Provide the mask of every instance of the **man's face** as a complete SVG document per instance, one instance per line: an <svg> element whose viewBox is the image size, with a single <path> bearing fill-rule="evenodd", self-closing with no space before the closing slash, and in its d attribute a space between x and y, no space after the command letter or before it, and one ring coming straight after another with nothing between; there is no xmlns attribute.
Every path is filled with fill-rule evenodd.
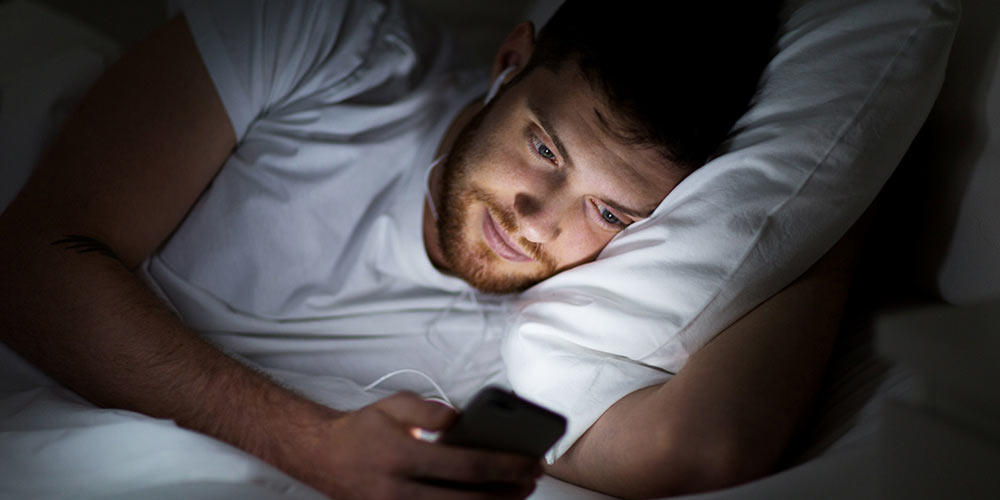
<svg viewBox="0 0 1000 500"><path fill-rule="evenodd" d="M503 92L464 127L444 165L438 227L441 249L450 271L482 291L505 293L521 290L556 273L594 259L603 248L624 227L649 215L682 177L651 147L623 144L606 126L614 115L580 74L575 63L564 63L558 73L538 67Z"/></svg>

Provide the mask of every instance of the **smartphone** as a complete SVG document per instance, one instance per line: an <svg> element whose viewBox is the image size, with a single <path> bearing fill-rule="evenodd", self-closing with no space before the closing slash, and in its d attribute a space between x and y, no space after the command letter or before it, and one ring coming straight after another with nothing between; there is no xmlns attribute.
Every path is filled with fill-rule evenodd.
<svg viewBox="0 0 1000 500"><path fill-rule="evenodd" d="M477 393L464 409L453 425L441 433L436 442L448 445L469 447L514 453L540 458L565 433L566 419L561 415L521 398L512 392L496 386L488 386Z"/></svg>

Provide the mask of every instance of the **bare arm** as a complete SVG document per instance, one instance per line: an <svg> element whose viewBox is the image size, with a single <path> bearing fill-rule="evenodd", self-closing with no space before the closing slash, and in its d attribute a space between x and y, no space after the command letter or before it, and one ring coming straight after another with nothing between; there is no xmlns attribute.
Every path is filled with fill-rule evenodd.
<svg viewBox="0 0 1000 500"><path fill-rule="evenodd" d="M440 429L454 417L450 410L408 394L396 395L355 413L342 414L295 395L216 350L184 326L131 272L173 232L237 143L234 132L183 19L177 17L110 69L88 94L12 205L0 217L0 298L0 339L58 380L97 404L176 420L180 425L218 437L261 457L327 493L362 497L451 498L461 494L416 482L414 477L432 477L457 481L507 481L522 486L505 496L524 496L533 484L538 463L520 457L452 449L411 439L410 426Z"/></svg>
<svg viewBox="0 0 1000 500"><path fill-rule="evenodd" d="M780 458L795 427L805 415L821 380L843 311L861 229L855 227L842 241L799 279L736 322L691 357L686 366L667 383L638 390L614 404L547 472L568 481L622 497L636 498L653 497L715 489L744 482L771 472Z"/></svg>

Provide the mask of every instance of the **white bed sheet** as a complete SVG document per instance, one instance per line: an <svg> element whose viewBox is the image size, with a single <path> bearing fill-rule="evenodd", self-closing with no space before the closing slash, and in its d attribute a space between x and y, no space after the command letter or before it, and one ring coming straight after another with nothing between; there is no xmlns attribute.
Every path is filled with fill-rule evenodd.
<svg viewBox="0 0 1000 500"><path fill-rule="evenodd" d="M146 493L184 498L210 498L225 491L233 498L271 499L276 498L319 499L323 496L252 456L214 439L178 427L172 421L156 419L128 411L98 408L50 379L0 343L0 463L0 498L37 499L76 498L96 499L124 497L149 498Z"/></svg>

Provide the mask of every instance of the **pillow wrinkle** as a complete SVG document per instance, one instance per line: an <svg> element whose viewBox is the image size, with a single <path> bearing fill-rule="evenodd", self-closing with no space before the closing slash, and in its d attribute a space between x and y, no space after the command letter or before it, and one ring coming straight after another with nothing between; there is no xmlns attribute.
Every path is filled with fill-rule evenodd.
<svg viewBox="0 0 1000 500"><path fill-rule="evenodd" d="M775 206L763 221L747 250L732 271L723 279L723 286L718 287L718 291L704 307L678 332L678 336L684 336L690 326L696 322L699 318L719 297L726 285L730 283L734 275L746 265L749 256L773 223L775 218L795 196L802 192L806 185L813 181L818 171L826 162L835 150L847 143L845 139L850 131L862 127L862 119L866 116L866 112L871 112L870 103L885 90L885 84L889 77L896 69L904 53L913 46L918 34L926 29L927 25L937 16L929 10L918 26L912 29L904 41L886 65L862 103L840 129L835 140L817 162L812 165L808 174L797 187L791 196ZM941 4L937 1L935 5Z"/></svg>

